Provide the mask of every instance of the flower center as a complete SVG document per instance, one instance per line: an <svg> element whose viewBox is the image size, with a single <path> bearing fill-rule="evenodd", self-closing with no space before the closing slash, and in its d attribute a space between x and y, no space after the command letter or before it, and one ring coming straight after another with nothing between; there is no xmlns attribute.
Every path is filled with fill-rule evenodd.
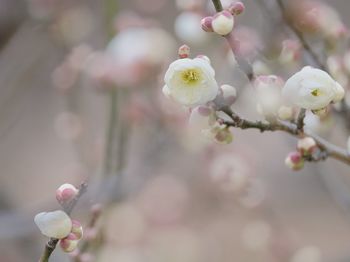
<svg viewBox="0 0 350 262"><path fill-rule="evenodd" d="M313 96L317 97L321 95L321 92L319 88L316 88L312 90L311 93Z"/></svg>
<svg viewBox="0 0 350 262"><path fill-rule="evenodd" d="M192 85L197 83L200 79L200 72L198 70L194 69L189 69L185 71L183 71L181 77L182 75L182 80L187 84Z"/></svg>

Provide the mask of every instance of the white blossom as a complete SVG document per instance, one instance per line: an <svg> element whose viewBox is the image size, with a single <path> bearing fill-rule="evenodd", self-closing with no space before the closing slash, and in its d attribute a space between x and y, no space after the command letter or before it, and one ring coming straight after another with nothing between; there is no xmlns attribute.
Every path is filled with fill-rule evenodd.
<svg viewBox="0 0 350 262"><path fill-rule="evenodd" d="M34 219L35 224L37 225L43 235L53 238L61 239L67 236L70 232L72 228L72 222L70 218L64 211L58 210L57 211L49 212L43 212L36 215Z"/></svg>
<svg viewBox="0 0 350 262"><path fill-rule="evenodd" d="M221 12L216 14L213 18L212 23L212 28L214 32L220 35L228 35L232 30L234 26L234 18L231 13L225 10Z"/></svg>
<svg viewBox="0 0 350 262"><path fill-rule="evenodd" d="M282 91L283 97L292 104L299 107L307 109L316 110L326 107L329 103L334 102L339 102L344 96L344 90L342 86L332 78L329 74L322 70L306 66L302 70L298 72L288 79Z"/></svg>
<svg viewBox="0 0 350 262"><path fill-rule="evenodd" d="M217 96L218 90L218 85L215 79L215 71L205 59L199 58L191 59L186 58L182 59L179 59L171 63L165 75L164 80L166 84L162 91L169 97L169 96L177 102L183 105L194 107L192 106L202 105L213 100Z"/></svg>

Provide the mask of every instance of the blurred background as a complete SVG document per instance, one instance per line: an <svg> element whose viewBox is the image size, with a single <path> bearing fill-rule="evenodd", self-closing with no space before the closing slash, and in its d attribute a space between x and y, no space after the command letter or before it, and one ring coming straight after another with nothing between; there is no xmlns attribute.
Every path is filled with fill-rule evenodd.
<svg viewBox="0 0 350 262"><path fill-rule="evenodd" d="M178 47L183 44L191 46L191 56L204 54L210 58L220 84L233 84L239 91L239 98L233 107L251 120L260 118L255 109L255 95L241 69L237 67L225 41L217 35L204 33L200 27L200 19L214 11L211 1L201 0L99 0L0 0L0 262L38 261L47 240L32 222L35 214L60 208L55 199L55 190L63 183L79 184L88 180L88 192L81 198L72 215L85 226L84 252L79 255L67 255L57 248L50 261L181 262L227 262L231 261L264 262L280 261L303 262L335 262L350 261L350 170L348 166L331 159L321 163L309 163L299 172L290 171L284 164L285 156L296 147L296 139L282 133L260 133L254 130L232 130L234 139L230 145L218 145L202 138L188 126L189 110L166 99L161 92L164 73L168 65L177 58ZM243 0L247 10L236 19L234 35L241 41L240 53L251 62L256 73L274 73L286 78L311 61L306 54L304 60L281 67L279 59L283 40L295 37L281 21L281 14L274 0ZM349 119L335 113L323 120L309 115L307 124L336 144L344 147L349 133ZM307 39L326 62L326 55L341 56L348 48L347 40L308 34ZM348 0L330 0L321 2L337 12L345 26L350 25ZM97 222L91 225L95 204L101 204L103 211ZM222 1L226 6L233 1Z"/></svg>

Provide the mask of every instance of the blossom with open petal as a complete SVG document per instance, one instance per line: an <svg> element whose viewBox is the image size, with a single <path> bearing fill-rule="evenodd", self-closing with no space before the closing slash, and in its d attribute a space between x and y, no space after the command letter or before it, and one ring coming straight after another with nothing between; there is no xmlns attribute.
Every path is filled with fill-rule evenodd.
<svg viewBox="0 0 350 262"><path fill-rule="evenodd" d="M163 89L163 93L168 97L170 97L180 104L192 107L205 104L210 101L214 100L218 93L219 88L215 78L215 72L208 61L202 58L196 58L192 59L188 58L179 59L170 64L164 79L166 84Z"/></svg>
<svg viewBox="0 0 350 262"><path fill-rule="evenodd" d="M295 74L287 80L283 89L282 88L282 93L285 99L294 105L305 109L318 110L326 107L329 103L334 102L339 102L344 96L344 90L342 86L337 82L327 73L325 71L308 66L306 66L300 71Z"/></svg>

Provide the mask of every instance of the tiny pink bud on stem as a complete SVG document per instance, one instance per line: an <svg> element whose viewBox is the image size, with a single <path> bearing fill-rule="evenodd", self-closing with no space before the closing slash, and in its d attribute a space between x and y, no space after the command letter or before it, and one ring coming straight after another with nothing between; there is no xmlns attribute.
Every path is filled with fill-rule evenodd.
<svg viewBox="0 0 350 262"><path fill-rule="evenodd" d="M234 15L239 15L244 12L245 8L245 5L241 2L235 2L230 5L228 9L231 14Z"/></svg>
<svg viewBox="0 0 350 262"><path fill-rule="evenodd" d="M78 189L74 186L70 184L66 183L67 184L62 184L56 191L56 198L59 203L62 204L69 202L75 198L75 197L78 193Z"/></svg>
<svg viewBox="0 0 350 262"><path fill-rule="evenodd" d="M190 47L186 45L182 45L178 50L178 54L179 58L183 59L184 58L188 58L190 54Z"/></svg>

